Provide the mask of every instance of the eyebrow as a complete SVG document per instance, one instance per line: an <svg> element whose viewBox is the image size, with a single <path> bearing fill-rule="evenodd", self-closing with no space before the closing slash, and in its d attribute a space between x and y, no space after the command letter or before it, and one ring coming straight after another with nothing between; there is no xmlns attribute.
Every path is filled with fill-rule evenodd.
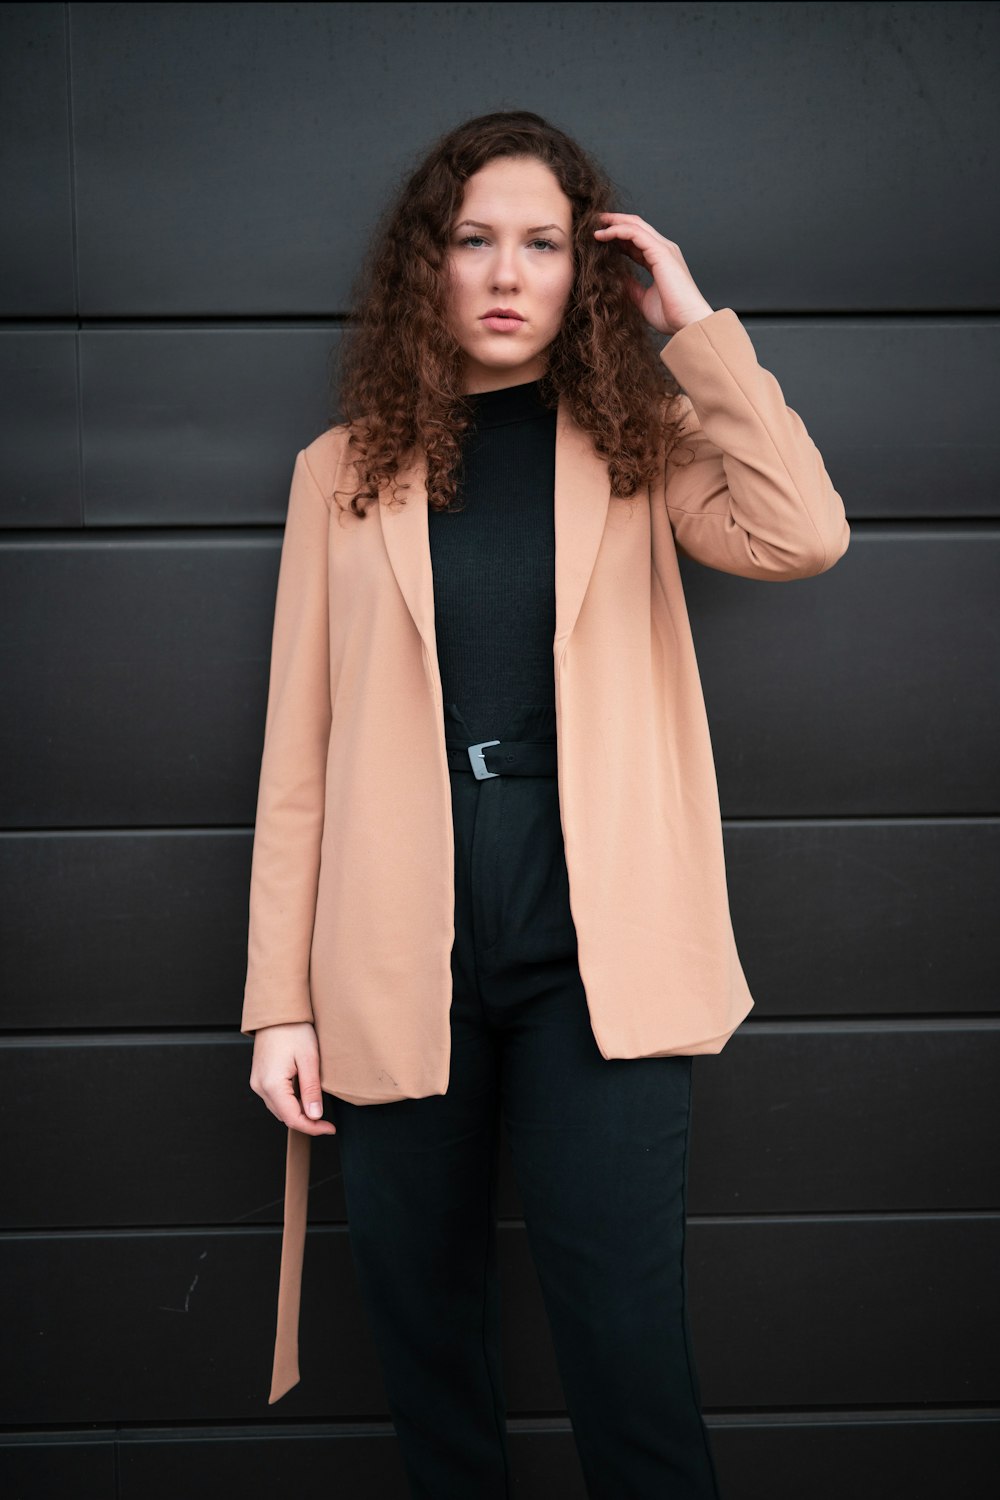
<svg viewBox="0 0 1000 1500"><path fill-rule="evenodd" d="M535 226L524 231L529 234L534 234L539 233L544 230L558 230L565 234L560 225L552 223L540 226ZM456 225L456 229L462 227L467 224L472 226L491 230L494 226L478 221L467 219Z"/></svg>

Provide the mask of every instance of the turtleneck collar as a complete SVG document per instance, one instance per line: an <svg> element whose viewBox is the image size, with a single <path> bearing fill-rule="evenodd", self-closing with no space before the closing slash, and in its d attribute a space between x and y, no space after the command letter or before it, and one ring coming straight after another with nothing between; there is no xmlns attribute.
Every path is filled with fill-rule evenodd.
<svg viewBox="0 0 1000 1500"><path fill-rule="evenodd" d="M483 392L468 393L467 398L472 404L474 425L479 429L499 426L547 415L554 415L553 409L544 404L541 394L541 379L528 382Z"/></svg>

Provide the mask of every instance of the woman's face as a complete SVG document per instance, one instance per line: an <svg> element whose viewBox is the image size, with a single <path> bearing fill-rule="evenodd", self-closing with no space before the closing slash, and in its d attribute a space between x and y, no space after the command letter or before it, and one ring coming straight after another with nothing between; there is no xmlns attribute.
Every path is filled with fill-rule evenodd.
<svg viewBox="0 0 1000 1500"><path fill-rule="evenodd" d="M466 354L465 392L480 392L539 379L546 369L544 351L557 335L573 283L572 205L550 169L535 158L495 158L466 181L463 201L451 229L447 260L449 291L447 310L449 327ZM520 320L494 326L483 319L495 307L520 313Z"/></svg>

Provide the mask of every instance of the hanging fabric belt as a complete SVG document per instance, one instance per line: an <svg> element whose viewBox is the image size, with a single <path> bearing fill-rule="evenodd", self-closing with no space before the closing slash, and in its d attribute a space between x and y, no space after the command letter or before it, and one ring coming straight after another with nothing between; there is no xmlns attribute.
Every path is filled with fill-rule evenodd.
<svg viewBox="0 0 1000 1500"><path fill-rule="evenodd" d="M299 1381L299 1334L302 1272L307 1225L311 1135L288 1126L286 1158L283 1226L280 1265L276 1331L269 1405L275 1403ZM556 739L529 741L489 740L472 744L447 738L446 749L449 769L470 772L481 780L499 775L552 776L557 775L557 748Z"/></svg>
<svg viewBox="0 0 1000 1500"><path fill-rule="evenodd" d="M309 1187L311 1135L288 1126L287 1137L283 1228L280 1266L276 1333L269 1405L273 1404L300 1380L298 1357L300 1300L303 1257L307 1225L307 1204Z"/></svg>

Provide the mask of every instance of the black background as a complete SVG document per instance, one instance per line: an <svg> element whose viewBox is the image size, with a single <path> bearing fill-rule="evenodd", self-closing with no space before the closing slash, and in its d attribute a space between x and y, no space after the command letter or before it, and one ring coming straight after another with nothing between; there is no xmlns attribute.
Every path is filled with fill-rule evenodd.
<svg viewBox="0 0 1000 1500"><path fill-rule="evenodd" d="M827 576L770 586L683 565L719 772L734 925L756 1008L721 1055L696 1059L688 1247L691 1316L706 1411L727 1500L826 1500L987 1495L998 1457L997 1255L1000 1248L997 942L998 513L997 7L977 4L33 5L0 8L0 295L2 702L0 801L0 1283L4 1287L0 1467L7 1494L140 1499L310 1492L385 1500L406 1494L372 1344L357 1304L334 1137L314 1148L300 1387L268 1409L285 1133L248 1088L251 1043L238 1032L246 954L246 902L278 554L294 454L327 426L326 377L367 233L386 196L437 133L486 109L531 107L579 137L620 184L622 204L676 241L712 307L732 306L820 448L853 525L850 551ZM584 1494L506 1149L501 1231L508 1394L518 1495Z"/></svg>

